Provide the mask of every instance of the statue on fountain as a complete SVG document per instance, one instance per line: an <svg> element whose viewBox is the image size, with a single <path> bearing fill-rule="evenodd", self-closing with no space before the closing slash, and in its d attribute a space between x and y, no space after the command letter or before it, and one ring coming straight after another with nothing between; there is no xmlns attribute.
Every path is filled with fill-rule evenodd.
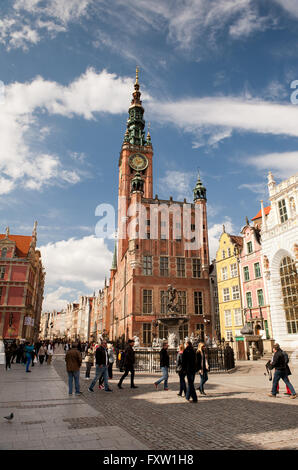
<svg viewBox="0 0 298 470"><path fill-rule="evenodd" d="M180 304L177 291L172 285L168 285L167 294L168 292L168 299L167 308L169 313L171 313L171 314L180 312Z"/></svg>
<svg viewBox="0 0 298 470"><path fill-rule="evenodd" d="M178 342L177 337L175 333L170 333L168 337L168 344L170 349L174 349L177 348Z"/></svg>
<svg viewBox="0 0 298 470"><path fill-rule="evenodd" d="M136 334L133 338L135 343L134 346L135 348L139 348L140 346L140 341L138 336Z"/></svg>

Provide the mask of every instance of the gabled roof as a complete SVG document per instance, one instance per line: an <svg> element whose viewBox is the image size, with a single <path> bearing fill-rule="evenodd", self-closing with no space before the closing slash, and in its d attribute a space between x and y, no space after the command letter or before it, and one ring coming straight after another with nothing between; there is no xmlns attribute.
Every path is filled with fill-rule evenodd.
<svg viewBox="0 0 298 470"><path fill-rule="evenodd" d="M243 245L243 238L241 236L229 235L232 242L242 247Z"/></svg>
<svg viewBox="0 0 298 470"><path fill-rule="evenodd" d="M268 207L264 207L264 212L266 217L268 215L271 209L271 206L266 206ZM262 217L262 211L260 210L255 217L251 219L252 221L258 219Z"/></svg>
<svg viewBox="0 0 298 470"><path fill-rule="evenodd" d="M16 256L22 258L23 258L27 257L32 239L32 236L13 235L9 234L8 239L9 240L15 242L16 246ZM6 234L0 234L0 240L2 240L6 238Z"/></svg>

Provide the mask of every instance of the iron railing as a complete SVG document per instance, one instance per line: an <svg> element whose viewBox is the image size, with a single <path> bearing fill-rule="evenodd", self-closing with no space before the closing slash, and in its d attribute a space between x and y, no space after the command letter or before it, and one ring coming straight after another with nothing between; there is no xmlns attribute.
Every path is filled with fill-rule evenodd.
<svg viewBox="0 0 298 470"><path fill-rule="evenodd" d="M218 372L230 370L235 367L234 352L232 348L228 347L223 348L206 348L207 357L210 369L209 372ZM160 372L160 357L159 350L135 350L135 370L141 372ZM169 369L169 373L176 371L177 350L168 350L170 366ZM119 349L117 355L116 366L122 371L122 365L118 358Z"/></svg>

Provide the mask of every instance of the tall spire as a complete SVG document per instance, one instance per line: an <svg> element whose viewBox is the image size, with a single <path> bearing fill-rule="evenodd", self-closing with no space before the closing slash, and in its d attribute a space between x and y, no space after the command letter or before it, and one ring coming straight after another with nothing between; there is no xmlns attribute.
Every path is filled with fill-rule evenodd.
<svg viewBox="0 0 298 470"><path fill-rule="evenodd" d="M143 118L144 110L142 106L141 95L139 81L139 69L137 66L136 71L136 77L134 87L133 97L128 111L129 113L129 117L127 121L127 130L124 139L124 143L129 143L133 145L140 146L146 145L146 141L144 129L145 127L145 122Z"/></svg>

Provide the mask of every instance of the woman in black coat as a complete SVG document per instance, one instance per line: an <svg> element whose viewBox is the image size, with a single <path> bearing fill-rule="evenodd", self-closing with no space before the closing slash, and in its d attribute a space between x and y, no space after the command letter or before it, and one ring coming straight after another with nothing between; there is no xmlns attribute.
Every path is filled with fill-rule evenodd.
<svg viewBox="0 0 298 470"><path fill-rule="evenodd" d="M209 365L207 361L206 353L206 349L204 343L200 342L202 343L199 343L197 353L196 352L197 358L197 368L199 372L200 378L201 379L199 387L197 388L203 396L207 394L204 391L204 384L207 382L208 378Z"/></svg>
<svg viewBox="0 0 298 470"><path fill-rule="evenodd" d="M187 340L186 347L183 353L182 358L182 367L185 372L187 377L188 385L185 398L189 401L191 396L194 403L197 402L197 396L194 385L194 382L196 370L196 354L190 340Z"/></svg>

